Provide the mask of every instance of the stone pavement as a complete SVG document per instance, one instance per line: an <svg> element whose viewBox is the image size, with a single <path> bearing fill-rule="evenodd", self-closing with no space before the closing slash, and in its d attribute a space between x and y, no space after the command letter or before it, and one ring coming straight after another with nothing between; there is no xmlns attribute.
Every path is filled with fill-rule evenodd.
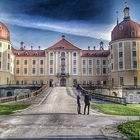
<svg viewBox="0 0 140 140"><path fill-rule="evenodd" d="M18 112L12 115L8 116L0 116L0 139L19 140L46 140L46 139L50 140L54 140L54 139L58 140L62 139L73 140L117 140L122 140L126 139L117 131L116 126L120 123L127 120L136 119L140 119L137 117L133 117L113 116L105 115L96 111L92 110L90 111L90 115L78 115L77 112L76 97L76 93L74 89L70 87L57 87L52 89L51 93L47 96L44 96L44 99L40 103L33 106L21 112ZM83 102L82 105L83 107Z"/></svg>

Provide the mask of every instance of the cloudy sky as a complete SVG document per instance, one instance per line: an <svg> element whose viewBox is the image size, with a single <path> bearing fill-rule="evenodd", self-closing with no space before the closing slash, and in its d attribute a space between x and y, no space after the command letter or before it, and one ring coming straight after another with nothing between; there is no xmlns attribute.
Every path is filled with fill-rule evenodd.
<svg viewBox="0 0 140 140"><path fill-rule="evenodd" d="M46 48L53 44L61 39L61 35L65 33L66 39L67 39L77 46L83 48L87 48L87 46L98 46L101 39L105 41L105 45L107 46L110 40L111 36L110 37L111 31L116 24L116 11L119 11L119 21L123 21L123 12L125 0L0 0L0 21L5 23L8 27L10 31L11 36L11 40L15 48L19 48L20 41L24 41L27 47L34 46L34 48L41 46L42 48ZM140 0L127 0L129 6L131 10L131 18L136 21L140 23L139 9L140 5Z"/></svg>

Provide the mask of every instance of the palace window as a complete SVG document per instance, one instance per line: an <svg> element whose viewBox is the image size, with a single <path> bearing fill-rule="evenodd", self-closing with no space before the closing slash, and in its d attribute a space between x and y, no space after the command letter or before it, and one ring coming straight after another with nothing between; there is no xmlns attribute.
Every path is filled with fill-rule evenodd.
<svg viewBox="0 0 140 140"><path fill-rule="evenodd" d="M89 60L89 65L92 65L92 60Z"/></svg>
<svg viewBox="0 0 140 140"><path fill-rule="evenodd" d="M2 43L0 41L0 49L2 47Z"/></svg>
<svg viewBox="0 0 140 140"><path fill-rule="evenodd" d="M10 54L8 52L8 59L10 59Z"/></svg>
<svg viewBox="0 0 140 140"><path fill-rule="evenodd" d="M0 62L0 70L1 68L1 60Z"/></svg>
<svg viewBox="0 0 140 140"><path fill-rule="evenodd" d="M76 62L78 61L74 60L73 61L73 65L76 65Z"/></svg>
<svg viewBox="0 0 140 140"><path fill-rule="evenodd" d="M132 42L132 46L135 47L136 47L136 42Z"/></svg>
<svg viewBox="0 0 140 140"><path fill-rule="evenodd" d="M65 52L62 52L61 55L61 57L65 57Z"/></svg>
<svg viewBox="0 0 140 140"><path fill-rule="evenodd" d="M36 64L36 60L33 60L32 63L34 66Z"/></svg>
<svg viewBox="0 0 140 140"><path fill-rule="evenodd" d="M27 60L24 60L24 65L27 65Z"/></svg>
<svg viewBox="0 0 140 140"><path fill-rule="evenodd" d="M133 50L132 53L132 57L136 57L136 50Z"/></svg>
<svg viewBox="0 0 140 140"><path fill-rule="evenodd" d="M36 72L36 68L32 68L32 74L35 74Z"/></svg>
<svg viewBox="0 0 140 140"><path fill-rule="evenodd" d="M76 53L73 53L73 56L76 57Z"/></svg>
<svg viewBox="0 0 140 140"><path fill-rule="evenodd" d="M10 45L8 45L8 49L10 49Z"/></svg>
<svg viewBox="0 0 140 140"><path fill-rule="evenodd" d="M123 52L119 52L119 58L123 57Z"/></svg>
<svg viewBox="0 0 140 140"><path fill-rule="evenodd" d="M19 65L19 60L16 60L16 64Z"/></svg>
<svg viewBox="0 0 140 140"><path fill-rule="evenodd" d="M86 74L86 68L83 68L83 74Z"/></svg>
<svg viewBox="0 0 140 140"><path fill-rule="evenodd" d="M113 59L113 54L111 54L111 59Z"/></svg>
<svg viewBox="0 0 140 140"><path fill-rule="evenodd" d="M16 85L19 85L19 81L16 81Z"/></svg>
<svg viewBox="0 0 140 140"><path fill-rule="evenodd" d="M19 68L16 69L16 74L19 74Z"/></svg>
<svg viewBox="0 0 140 140"><path fill-rule="evenodd" d="M124 78L122 77L120 77L120 85L124 85Z"/></svg>
<svg viewBox="0 0 140 140"><path fill-rule="evenodd" d="M135 59L133 62L133 68L137 68L137 61Z"/></svg>
<svg viewBox="0 0 140 140"><path fill-rule="evenodd" d="M88 71L89 74L92 74L92 68L89 68Z"/></svg>
<svg viewBox="0 0 140 140"><path fill-rule="evenodd" d="M106 68L103 68L103 74L106 74Z"/></svg>
<svg viewBox="0 0 140 140"><path fill-rule="evenodd" d="M0 53L0 58L1 56L1 51Z"/></svg>
<svg viewBox="0 0 140 140"><path fill-rule="evenodd" d="M120 42L119 45L119 50L122 50L122 42Z"/></svg>
<svg viewBox="0 0 140 140"><path fill-rule="evenodd" d="M83 60L83 65L86 65L86 60Z"/></svg>
<svg viewBox="0 0 140 140"><path fill-rule="evenodd" d="M97 68L96 71L97 75L100 74L100 68Z"/></svg>
<svg viewBox="0 0 140 140"><path fill-rule="evenodd" d="M119 63L119 69L123 69L123 62L121 60Z"/></svg>
<svg viewBox="0 0 140 140"><path fill-rule="evenodd" d="M40 60L40 65L43 65L44 63L44 61L42 60Z"/></svg>
<svg viewBox="0 0 140 140"><path fill-rule="evenodd" d="M27 85L27 81L25 79L24 81L24 85Z"/></svg>
<svg viewBox="0 0 140 140"><path fill-rule="evenodd" d="M50 65L53 65L53 60L50 60Z"/></svg>
<svg viewBox="0 0 140 140"><path fill-rule="evenodd" d="M100 65L100 60L98 58L97 63L97 65Z"/></svg>
<svg viewBox="0 0 140 140"><path fill-rule="evenodd" d="M53 52L52 53L51 51L50 56L53 56Z"/></svg>
<svg viewBox="0 0 140 140"><path fill-rule="evenodd" d="M53 68L50 68L50 74L53 74Z"/></svg>
<svg viewBox="0 0 140 140"><path fill-rule="evenodd" d="M111 69L113 70L114 69L113 62L111 65Z"/></svg>
<svg viewBox="0 0 140 140"><path fill-rule="evenodd" d="M106 60L103 60L103 65L106 65Z"/></svg>
<svg viewBox="0 0 140 140"><path fill-rule="evenodd" d="M114 78L112 78L112 86L114 83Z"/></svg>
<svg viewBox="0 0 140 140"><path fill-rule="evenodd" d="M24 68L24 74L27 74L27 68Z"/></svg>
<svg viewBox="0 0 140 140"><path fill-rule="evenodd" d="M77 73L77 69L75 68L73 68L73 74L76 74Z"/></svg>
<svg viewBox="0 0 140 140"><path fill-rule="evenodd" d="M134 85L137 85L137 77L134 77Z"/></svg>
<svg viewBox="0 0 140 140"><path fill-rule="evenodd" d="M43 68L40 68L40 74L43 74L44 72Z"/></svg>
<svg viewBox="0 0 140 140"><path fill-rule="evenodd" d="M8 63L7 68L9 71L10 69L10 63Z"/></svg>

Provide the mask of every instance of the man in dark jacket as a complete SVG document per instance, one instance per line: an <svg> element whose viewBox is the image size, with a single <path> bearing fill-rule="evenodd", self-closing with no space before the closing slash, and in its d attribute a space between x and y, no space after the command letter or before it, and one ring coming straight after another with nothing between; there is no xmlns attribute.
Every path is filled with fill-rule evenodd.
<svg viewBox="0 0 140 140"><path fill-rule="evenodd" d="M81 114L81 108L80 101L80 97L78 93L77 98L77 110L78 114Z"/></svg>
<svg viewBox="0 0 140 140"><path fill-rule="evenodd" d="M88 106L88 111L87 115L89 115L90 104L90 100L91 100L89 95L87 93L85 94L84 103L85 103L84 110L84 114L86 113L86 109Z"/></svg>

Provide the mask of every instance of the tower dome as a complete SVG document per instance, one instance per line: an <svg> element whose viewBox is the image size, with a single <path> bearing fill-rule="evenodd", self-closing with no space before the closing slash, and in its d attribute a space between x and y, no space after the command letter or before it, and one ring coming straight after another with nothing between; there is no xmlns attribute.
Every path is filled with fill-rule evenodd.
<svg viewBox="0 0 140 140"><path fill-rule="evenodd" d="M6 25L1 22L0 23L0 39L2 39L10 41L10 33Z"/></svg>
<svg viewBox="0 0 140 140"><path fill-rule="evenodd" d="M111 41L114 41L120 39L136 38L140 38L140 24L139 24L132 20L130 18L129 12L130 8L126 5L126 7L124 9L124 20L120 23L115 26L111 34Z"/></svg>

